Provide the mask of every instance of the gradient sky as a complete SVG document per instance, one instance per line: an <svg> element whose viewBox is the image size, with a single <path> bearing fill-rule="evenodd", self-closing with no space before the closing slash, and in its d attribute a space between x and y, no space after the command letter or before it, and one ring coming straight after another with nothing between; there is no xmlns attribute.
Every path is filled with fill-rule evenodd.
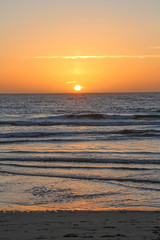
<svg viewBox="0 0 160 240"><path fill-rule="evenodd" d="M0 30L1 34L0 43L0 93L28 93L51 92L74 92L74 84L81 84L83 92L111 92L160 91L160 0L51 0L0 0Z"/></svg>

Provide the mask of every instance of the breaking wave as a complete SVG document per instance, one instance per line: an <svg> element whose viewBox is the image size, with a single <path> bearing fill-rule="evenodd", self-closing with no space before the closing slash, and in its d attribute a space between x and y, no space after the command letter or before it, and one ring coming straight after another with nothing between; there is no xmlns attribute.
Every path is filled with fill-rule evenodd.
<svg viewBox="0 0 160 240"><path fill-rule="evenodd" d="M81 125L92 126L114 126L135 125L145 125L160 124L157 120L160 120L160 114L139 115L129 114L108 114L92 113L84 114L74 114L56 115L44 117L23 119L22 121L21 119L15 120L16 119L10 120L0 120L0 125L22 126L43 126L62 125L73 125L77 126Z"/></svg>

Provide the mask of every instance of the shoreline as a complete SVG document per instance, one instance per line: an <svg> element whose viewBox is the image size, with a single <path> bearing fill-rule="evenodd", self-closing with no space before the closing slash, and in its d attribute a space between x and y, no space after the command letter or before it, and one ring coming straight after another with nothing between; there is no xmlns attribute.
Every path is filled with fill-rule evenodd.
<svg viewBox="0 0 160 240"><path fill-rule="evenodd" d="M58 239L86 239L110 239L121 240L121 239L134 240L132 239L140 240L144 239L149 240L153 239L157 240L160 239L160 211L138 211L132 210L113 211L81 211L83 210L69 211L60 210L56 211L32 211L28 212L10 211L0 211L0 233L1 231L0 239L18 240L19 239Z"/></svg>
<svg viewBox="0 0 160 240"><path fill-rule="evenodd" d="M72 210L73 209L69 210L70 209L64 210L59 209L55 210L47 210L49 209L43 210L11 210L0 209L0 216L3 212L4 214L15 213L21 213L19 214L28 213L60 213L160 213L160 210L151 210L139 209L141 210L135 209L113 209L105 210L107 209L102 210L97 209L97 210L92 209L88 210L76 210L78 209Z"/></svg>

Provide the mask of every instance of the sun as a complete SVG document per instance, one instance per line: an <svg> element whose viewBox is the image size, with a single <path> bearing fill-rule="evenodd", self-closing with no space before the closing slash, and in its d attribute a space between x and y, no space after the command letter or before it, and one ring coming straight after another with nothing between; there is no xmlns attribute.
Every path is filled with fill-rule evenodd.
<svg viewBox="0 0 160 240"><path fill-rule="evenodd" d="M79 91L83 88L79 85L77 85L74 87L75 91Z"/></svg>

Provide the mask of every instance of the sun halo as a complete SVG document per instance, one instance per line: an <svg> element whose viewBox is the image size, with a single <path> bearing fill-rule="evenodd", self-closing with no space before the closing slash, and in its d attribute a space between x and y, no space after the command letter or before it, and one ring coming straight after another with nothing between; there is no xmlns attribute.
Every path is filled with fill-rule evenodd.
<svg viewBox="0 0 160 240"><path fill-rule="evenodd" d="M79 91L83 88L79 85L76 85L74 88L75 91Z"/></svg>

